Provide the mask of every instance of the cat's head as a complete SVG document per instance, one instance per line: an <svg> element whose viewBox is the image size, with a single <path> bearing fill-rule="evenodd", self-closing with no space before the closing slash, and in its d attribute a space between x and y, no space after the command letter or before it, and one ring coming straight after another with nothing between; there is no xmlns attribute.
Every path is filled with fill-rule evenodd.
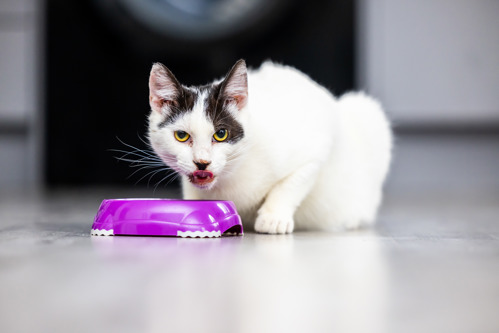
<svg viewBox="0 0 499 333"><path fill-rule="evenodd" d="M188 87L180 84L171 71L161 63L154 63L151 71L149 81L151 113L149 117L149 140L157 155L170 167L179 173L188 177L192 184L199 188L208 189L213 188L217 181L229 173L242 149L245 141L244 120L244 112L248 97L247 70L244 60L239 60L231 69L223 80L203 86L195 87Z"/></svg>

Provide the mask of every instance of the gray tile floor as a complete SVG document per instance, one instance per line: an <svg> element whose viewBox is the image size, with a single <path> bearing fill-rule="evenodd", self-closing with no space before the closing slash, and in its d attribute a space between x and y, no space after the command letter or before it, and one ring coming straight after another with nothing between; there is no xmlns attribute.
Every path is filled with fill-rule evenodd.
<svg viewBox="0 0 499 333"><path fill-rule="evenodd" d="M102 198L125 197L152 197L152 190L100 188L72 189L43 193L16 191L0 191L0 332L368 332L499 332L499 189L497 177L499 172L498 140L489 138L459 140L435 139L430 143L420 138L403 138L398 143L397 156L378 223L374 229L340 233L298 233L284 236L262 235L247 233L242 237L229 237L218 239L196 239L121 237L89 237L89 230L94 215ZM155 197L175 196L179 193L156 191Z"/></svg>

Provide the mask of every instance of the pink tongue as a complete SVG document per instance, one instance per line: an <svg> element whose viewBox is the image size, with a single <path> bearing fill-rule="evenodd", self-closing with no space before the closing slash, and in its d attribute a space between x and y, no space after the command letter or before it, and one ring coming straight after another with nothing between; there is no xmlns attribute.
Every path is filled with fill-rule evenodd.
<svg viewBox="0 0 499 333"><path fill-rule="evenodd" d="M211 178L213 177L213 173L209 171L202 170L198 170L193 173L194 178L195 177L200 178Z"/></svg>

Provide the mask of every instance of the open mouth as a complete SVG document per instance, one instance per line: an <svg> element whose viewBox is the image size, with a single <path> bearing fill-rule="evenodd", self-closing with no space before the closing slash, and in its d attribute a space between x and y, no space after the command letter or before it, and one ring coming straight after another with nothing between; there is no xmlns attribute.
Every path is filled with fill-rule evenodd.
<svg viewBox="0 0 499 333"><path fill-rule="evenodd" d="M190 177L190 181L194 184L200 186L204 186L210 183L214 180L214 175L211 171L203 170L196 170Z"/></svg>

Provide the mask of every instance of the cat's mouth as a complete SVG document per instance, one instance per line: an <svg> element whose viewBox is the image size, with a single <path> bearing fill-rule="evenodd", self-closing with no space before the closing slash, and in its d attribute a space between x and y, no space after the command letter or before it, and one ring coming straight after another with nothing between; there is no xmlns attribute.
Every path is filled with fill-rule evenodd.
<svg viewBox="0 0 499 333"><path fill-rule="evenodd" d="M214 174L210 171L204 170L198 170L193 172L193 174L189 176L190 180L193 184L198 186L201 187L205 187L212 182L213 182L214 178Z"/></svg>

